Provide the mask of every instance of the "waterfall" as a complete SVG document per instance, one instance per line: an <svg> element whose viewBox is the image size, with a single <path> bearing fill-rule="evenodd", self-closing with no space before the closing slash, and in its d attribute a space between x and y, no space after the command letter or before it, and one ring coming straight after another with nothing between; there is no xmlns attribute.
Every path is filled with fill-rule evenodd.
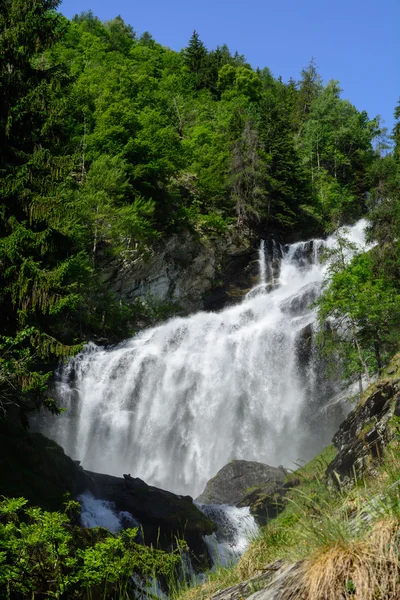
<svg viewBox="0 0 400 600"><path fill-rule="evenodd" d="M212 476L229 461L235 458L293 467L297 461L310 459L326 444L348 410L345 403L330 402L340 388L325 378L323 365L313 346L315 311L309 306L318 295L326 268L318 262L321 248L334 246L334 238L283 245L260 242L260 282L257 292L248 294L241 303L216 313L201 312L186 318L174 318L163 324L141 332L131 339L113 348L104 348L89 344L85 350L62 367L57 374L56 389L59 404L67 409L62 416L47 421L45 433L58 441L69 455L81 461L84 468L117 475L125 473L140 477L150 484L182 494L198 495ZM349 239L356 243L363 243L364 221L349 228ZM273 277L273 286L266 280L269 268Z"/></svg>
<svg viewBox="0 0 400 600"><path fill-rule="evenodd" d="M260 280L259 285L264 286L266 285L267 281L267 268L266 264L265 245L265 241L261 240L259 251L259 258L260 276Z"/></svg>

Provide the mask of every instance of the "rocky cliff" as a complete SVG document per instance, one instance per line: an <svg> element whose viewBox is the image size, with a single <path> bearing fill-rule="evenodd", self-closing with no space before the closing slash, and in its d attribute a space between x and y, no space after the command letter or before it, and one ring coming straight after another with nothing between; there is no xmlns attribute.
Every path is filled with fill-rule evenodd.
<svg viewBox="0 0 400 600"><path fill-rule="evenodd" d="M123 262L103 257L102 264L102 279L106 286L120 298L130 301L137 298L163 303L173 303L183 315L203 310L213 310L220 309L245 293L257 280L258 273L256 241L250 236L240 235L236 232L205 238L188 231L161 241L148 254L138 254L134 260Z"/></svg>
<svg viewBox="0 0 400 600"><path fill-rule="evenodd" d="M387 367L379 380L367 389L360 401L341 425L333 438L333 442L338 451L337 457L328 465L327 474L331 482L340 485L348 483L374 469L374 464L383 457L386 445L393 439L397 432L397 426L396 418L400 416L400 355L396 355Z"/></svg>

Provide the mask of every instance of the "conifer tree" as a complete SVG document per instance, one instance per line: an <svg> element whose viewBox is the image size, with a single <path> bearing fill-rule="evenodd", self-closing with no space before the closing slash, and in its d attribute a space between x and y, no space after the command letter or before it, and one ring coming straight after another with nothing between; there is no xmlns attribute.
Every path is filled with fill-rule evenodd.
<svg viewBox="0 0 400 600"><path fill-rule="evenodd" d="M195 29L184 52L184 58L185 64L191 72L197 75L199 74L204 64L205 58L207 55L207 51L204 43L200 40L199 35Z"/></svg>
<svg viewBox="0 0 400 600"><path fill-rule="evenodd" d="M298 100L298 109L300 120L302 121L306 120L311 108L313 102L321 91L322 89L322 80L318 72L314 57L312 58L308 66L301 71L301 78L298 84L299 89Z"/></svg>
<svg viewBox="0 0 400 600"><path fill-rule="evenodd" d="M196 30L195 29L184 52L184 62L189 71L195 76L195 85L197 89L204 88L206 71L208 67L207 62L207 57L208 55L207 50L204 44L200 39Z"/></svg>
<svg viewBox="0 0 400 600"><path fill-rule="evenodd" d="M85 276L85 259L73 244L78 228L73 231L74 220L69 212L69 205L62 193L62 184L73 166L72 157L65 154L63 139L63 111L59 96L66 75L49 61L46 50L59 36L66 21L54 12L59 2L55 0L5 0L0 17L0 54L3 59L0 65L0 196L2 200L0 212L0 310L2 317L2 328L0 338L0 407L11 404L30 409L42 401L47 376L40 366L46 357L69 354L71 347L56 336L52 324L56 316L74 309L79 301L80 282Z"/></svg>

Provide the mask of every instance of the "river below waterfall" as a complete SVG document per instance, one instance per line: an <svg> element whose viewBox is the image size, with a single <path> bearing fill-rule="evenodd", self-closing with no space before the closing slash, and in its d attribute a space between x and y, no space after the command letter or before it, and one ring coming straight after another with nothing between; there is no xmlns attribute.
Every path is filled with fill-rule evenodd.
<svg viewBox="0 0 400 600"><path fill-rule="evenodd" d="M293 467L299 461L308 460L329 442L333 433L348 411L347 403L333 401L340 390L339 384L325 378L324 365L314 347L315 312L310 306L319 293L326 269L319 261L323 246L334 246L335 238L284 245L265 241L260 244L260 282L240 303L216 313L201 312L186 318L174 318L161 325L141 332L131 339L113 348L104 348L89 344L84 351L64 365L57 373L55 391L59 404L68 410L57 418L47 418L43 431L62 445L68 455L81 461L85 469L118 475L127 473L145 480L149 484L182 494L198 495L220 468L233 459L243 459ZM365 222L361 221L349 229L349 240L362 245Z"/></svg>

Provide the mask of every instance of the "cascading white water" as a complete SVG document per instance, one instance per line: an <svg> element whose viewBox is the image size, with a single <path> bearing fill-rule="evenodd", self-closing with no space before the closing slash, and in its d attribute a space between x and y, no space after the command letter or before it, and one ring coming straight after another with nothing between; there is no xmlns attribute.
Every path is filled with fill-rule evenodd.
<svg viewBox="0 0 400 600"><path fill-rule="evenodd" d="M260 278L260 285L265 286L265 285L267 281L267 270L266 261L265 244L265 240L261 240L259 252L259 256Z"/></svg>
<svg viewBox="0 0 400 600"><path fill-rule="evenodd" d="M83 526L89 528L102 527L113 533L117 533L123 529L129 527L140 527L140 523L128 512L124 511L116 511L113 503L95 498L91 493L87 491L78 497L81 505L81 521Z"/></svg>
<svg viewBox="0 0 400 600"><path fill-rule="evenodd" d="M199 505L199 508L212 520L217 524L218 528L217 532L209 536L205 536L205 541L214 566L228 566L237 562L239 558L245 551L252 539L256 539L259 529L253 517L250 513L249 507L238 508L234 506L210 504L212 505Z"/></svg>
<svg viewBox="0 0 400 600"><path fill-rule="evenodd" d="M290 466L299 459L308 460L327 442L347 411L346 405L329 403L337 389L323 378L323 366L313 350L312 341L315 313L309 306L318 294L326 267L319 263L318 256L322 247L334 245L334 237L325 242L317 240L272 248L267 257L265 246L260 257L260 284L239 304L217 313L199 313L186 318L175 318L157 327L143 331L127 342L113 348L105 349L92 344L60 370L56 385L59 404L68 408L65 414L48 424L46 433L58 441L69 455L79 459L86 469L119 475L129 473L159 487L196 496L215 473L233 458ZM363 243L364 222L360 222L349 229L349 238L355 243ZM268 281L267 262L273 264L273 282Z"/></svg>

